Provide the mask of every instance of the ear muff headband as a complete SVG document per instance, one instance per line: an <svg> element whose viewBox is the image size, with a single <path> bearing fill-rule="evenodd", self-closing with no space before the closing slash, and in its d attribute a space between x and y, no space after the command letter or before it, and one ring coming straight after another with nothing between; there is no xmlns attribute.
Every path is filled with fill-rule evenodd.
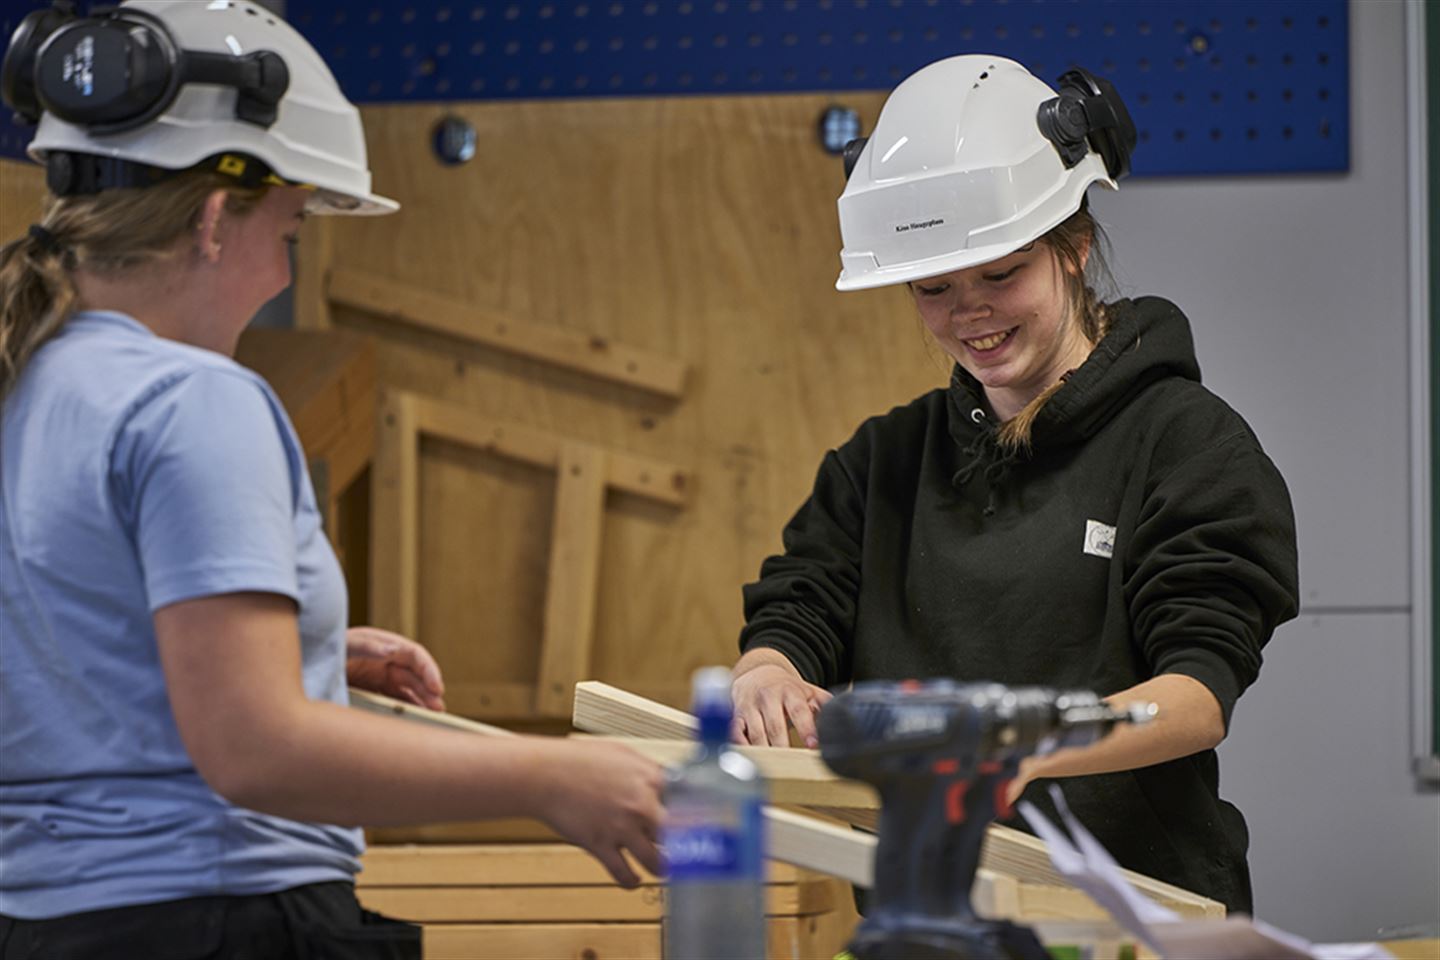
<svg viewBox="0 0 1440 960"><path fill-rule="evenodd" d="M28 16L16 31L0 75L0 92L24 120L36 123L44 110L99 137L140 127L167 110L187 82L233 87L237 90L235 118L267 128L275 122L279 103L289 86L289 71L280 55L265 50L241 56L181 49L162 20L142 10L120 7L99 15L76 20L68 3L57 3L57 7Z"/></svg>
<svg viewBox="0 0 1440 960"><path fill-rule="evenodd" d="M1078 165L1091 147L1101 156L1112 179L1118 180L1130 173L1130 157L1137 142L1137 132L1133 121L1112 83L1077 67L1063 74L1058 81L1058 96L1045 101L1039 106L1036 119L1041 133L1054 144L1067 168Z"/></svg>

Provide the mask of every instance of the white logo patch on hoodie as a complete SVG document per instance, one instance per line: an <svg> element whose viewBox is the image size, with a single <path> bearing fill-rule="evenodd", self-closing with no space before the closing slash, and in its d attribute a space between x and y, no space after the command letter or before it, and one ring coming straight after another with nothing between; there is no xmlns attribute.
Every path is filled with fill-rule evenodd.
<svg viewBox="0 0 1440 960"><path fill-rule="evenodd" d="M1107 559L1113 558L1116 531L1116 527L1089 518L1086 524L1083 553Z"/></svg>

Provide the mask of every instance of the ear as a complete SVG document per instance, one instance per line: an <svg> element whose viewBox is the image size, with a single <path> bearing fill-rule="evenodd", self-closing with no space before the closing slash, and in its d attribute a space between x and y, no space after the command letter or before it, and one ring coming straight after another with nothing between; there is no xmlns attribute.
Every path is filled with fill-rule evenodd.
<svg viewBox="0 0 1440 960"><path fill-rule="evenodd" d="M1093 236L1087 234L1082 238L1079 248L1079 260L1081 271L1083 272L1088 263L1088 257L1091 250Z"/></svg>
<svg viewBox="0 0 1440 960"><path fill-rule="evenodd" d="M209 263L219 263L221 248L219 238L227 197L224 190L216 190L207 195L200 209L198 220L195 229L195 240L197 253L202 261Z"/></svg>

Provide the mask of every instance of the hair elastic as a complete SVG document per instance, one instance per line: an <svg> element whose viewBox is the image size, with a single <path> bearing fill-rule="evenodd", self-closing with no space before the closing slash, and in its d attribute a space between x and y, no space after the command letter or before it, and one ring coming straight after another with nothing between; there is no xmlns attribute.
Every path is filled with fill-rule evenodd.
<svg viewBox="0 0 1440 960"><path fill-rule="evenodd" d="M38 244L42 251L53 256L60 256L66 252L66 247L51 231L38 224L32 224L29 228L29 236Z"/></svg>

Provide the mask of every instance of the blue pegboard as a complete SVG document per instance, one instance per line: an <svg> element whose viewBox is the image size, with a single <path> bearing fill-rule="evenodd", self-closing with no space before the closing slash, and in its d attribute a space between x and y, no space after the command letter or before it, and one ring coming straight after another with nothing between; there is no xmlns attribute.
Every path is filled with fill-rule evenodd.
<svg viewBox="0 0 1440 960"><path fill-rule="evenodd" d="M288 0L287 15L329 61L347 94L357 102L453 101L885 90L924 64L956 53L985 52L1012 57L1050 81L1076 63L1111 79L1132 109L1142 141L1133 161L1136 175L1347 171L1349 164L1348 13L1345 0L1168 0L1164 3L1125 0L603 0Z"/></svg>

